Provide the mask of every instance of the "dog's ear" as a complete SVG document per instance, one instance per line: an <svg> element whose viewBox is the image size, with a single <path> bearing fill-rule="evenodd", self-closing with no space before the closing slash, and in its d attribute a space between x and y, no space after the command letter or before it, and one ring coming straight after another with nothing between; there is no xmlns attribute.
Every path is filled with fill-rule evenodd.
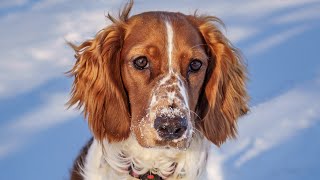
<svg viewBox="0 0 320 180"><path fill-rule="evenodd" d="M128 98L125 91L122 81L120 67L121 64L120 53L122 46L124 34L124 25L132 6L132 0L123 10L118 20L109 15L108 15L113 24L103 29L92 39L84 42L78 46L69 43L71 47L75 50L75 56L77 60L74 66L69 72L70 76L74 76L74 81L70 99L68 103L70 106L77 104L79 108L83 107L84 114L88 121L89 126L97 140L102 140L107 138L109 142L116 141L120 141L127 138L130 132L130 119Z"/></svg>
<svg viewBox="0 0 320 180"><path fill-rule="evenodd" d="M248 98L246 90L246 68L243 63L239 53L231 44L214 23L218 22L223 23L215 17L207 16L193 16L193 21L196 23L206 45L209 58L209 64L201 95L200 95L197 108L197 112L202 119L196 124L198 129L211 141L219 147L227 138L236 136L237 130L237 125L236 120L242 115L246 114L248 110Z"/></svg>

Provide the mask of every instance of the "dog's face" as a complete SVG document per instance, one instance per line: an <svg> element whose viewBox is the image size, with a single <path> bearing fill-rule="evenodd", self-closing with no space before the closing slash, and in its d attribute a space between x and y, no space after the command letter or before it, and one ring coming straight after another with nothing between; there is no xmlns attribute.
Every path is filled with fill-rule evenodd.
<svg viewBox="0 0 320 180"><path fill-rule="evenodd" d="M125 140L130 134L134 134L140 145L144 147L170 147L182 149L187 148L192 138L193 133L200 133L218 146L229 137L234 137L236 133L236 119L247 112L247 95L245 89L245 69L237 52L213 23L218 18L207 16L188 16L180 13L158 12L147 12L129 18L128 15L132 5L128 5L123 11L119 20L109 17L114 24L104 29L93 39L85 42L79 46L72 45L76 52L77 63L70 72L75 78L70 105L78 103L79 107L84 106L84 111L96 139L101 140L107 139L109 142Z"/></svg>
<svg viewBox="0 0 320 180"><path fill-rule="evenodd" d="M142 146L150 147L159 146L168 146L182 148L187 147L188 143L191 138L194 127L194 114L197 103L202 85L204 81L208 63L208 58L205 48L203 39L194 25L189 22L186 16L180 14L166 13L156 13L148 12L132 17L127 24L127 29L121 54L122 63L121 70L124 86L127 91L129 98L131 110L131 127L137 139Z"/></svg>

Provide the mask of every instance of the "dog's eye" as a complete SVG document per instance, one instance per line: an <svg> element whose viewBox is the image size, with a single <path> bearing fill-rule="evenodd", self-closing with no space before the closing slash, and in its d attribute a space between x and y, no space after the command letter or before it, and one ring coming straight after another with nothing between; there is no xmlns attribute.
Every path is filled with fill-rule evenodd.
<svg viewBox="0 0 320 180"><path fill-rule="evenodd" d="M136 68L140 70L141 70L145 69L149 67L149 63L147 58L143 56L137 58L133 61L135 68Z"/></svg>
<svg viewBox="0 0 320 180"><path fill-rule="evenodd" d="M189 65L189 71L191 72L195 72L199 71L202 65L202 62L200 60L194 59L194 61L193 59Z"/></svg>

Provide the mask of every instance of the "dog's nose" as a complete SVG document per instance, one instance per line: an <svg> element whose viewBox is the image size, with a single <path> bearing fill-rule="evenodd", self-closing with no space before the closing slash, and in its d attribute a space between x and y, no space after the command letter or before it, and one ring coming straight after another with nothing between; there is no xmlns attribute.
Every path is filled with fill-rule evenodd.
<svg viewBox="0 0 320 180"><path fill-rule="evenodd" d="M187 122L186 118L182 117L176 117L172 118L166 117L158 117L155 119L154 126L154 127L157 131L160 137L166 140L172 140L180 138L184 133L186 130L188 125Z"/></svg>

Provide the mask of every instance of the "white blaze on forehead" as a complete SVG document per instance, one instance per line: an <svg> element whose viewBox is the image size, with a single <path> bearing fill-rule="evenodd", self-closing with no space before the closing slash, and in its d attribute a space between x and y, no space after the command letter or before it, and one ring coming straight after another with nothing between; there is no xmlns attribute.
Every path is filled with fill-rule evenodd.
<svg viewBox="0 0 320 180"><path fill-rule="evenodd" d="M166 24L167 36L167 47L168 61L169 73L165 78L161 80L160 84L162 85L163 84L168 80L171 78L170 74L174 74L178 77L179 81L181 81L182 82L180 78L174 73L172 66L172 59L173 43L173 34L174 36L173 29L171 24L168 20L164 23ZM179 88L184 100L186 104L187 108L189 108L188 101L186 94L186 92L185 87L182 86L178 84Z"/></svg>
<svg viewBox="0 0 320 180"><path fill-rule="evenodd" d="M169 72L171 73L173 72L172 67L172 58L173 42L173 33L172 24L171 26L170 22L166 21L165 24L166 24L167 36L167 48L168 60Z"/></svg>

